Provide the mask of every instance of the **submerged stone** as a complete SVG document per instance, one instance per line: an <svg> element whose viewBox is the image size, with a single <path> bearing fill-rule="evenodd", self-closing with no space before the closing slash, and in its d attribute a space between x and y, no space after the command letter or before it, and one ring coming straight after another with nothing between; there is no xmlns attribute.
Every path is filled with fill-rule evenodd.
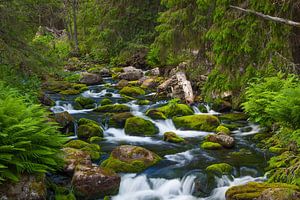
<svg viewBox="0 0 300 200"><path fill-rule="evenodd" d="M143 119L144 118L138 117L130 117L132 118L128 118L125 123L125 132L127 135L142 136L151 136L156 134L160 132L159 131L157 127L151 121Z"/></svg>
<svg viewBox="0 0 300 200"><path fill-rule="evenodd" d="M142 147L127 145L121 145L123 146L116 147L112 152L109 158L103 162L101 164L102 167L106 167L112 169L117 172L128 172L136 173L140 172L153 165L154 165L162 159L156 154Z"/></svg>
<svg viewBox="0 0 300 200"><path fill-rule="evenodd" d="M191 116L173 117L173 121L176 127L177 128L185 130L195 130L211 132L215 130L220 123L217 117L216 117L212 115L189 115Z"/></svg>

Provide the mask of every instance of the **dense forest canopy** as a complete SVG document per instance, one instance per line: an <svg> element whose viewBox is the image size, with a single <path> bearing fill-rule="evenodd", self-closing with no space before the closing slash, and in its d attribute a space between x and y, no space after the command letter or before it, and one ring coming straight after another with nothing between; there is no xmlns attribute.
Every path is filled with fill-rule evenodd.
<svg viewBox="0 0 300 200"><path fill-rule="evenodd" d="M299 193L300 179L300 159L299 155L300 141L300 86L299 82L300 66L300 0L0 0L0 185L9 182L21 182L24 174L42 174L65 170L64 153L79 154L85 162L102 162L101 166L111 168L117 172L137 172L147 167L139 162L137 171L131 164L114 161L115 156L122 148L115 150L103 163L99 145L104 140L106 127L123 128L126 134L136 136L142 132L149 137L157 134L161 130L151 123L169 119L179 131L191 130L224 133L222 137L244 129L239 121L246 123L252 122L260 126L260 131L252 139L258 147L274 155L268 162L265 171L268 175L268 181L292 184ZM49 181L47 188L62 198L75 198L72 191L76 181L73 176L72 188L63 189ZM102 120L77 119L79 110L92 110L100 115ZM201 149L231 149L211 141L207 136L201 143ZM176 133L166 132L164 140L183 144L184 138L177 137ZM89 98L100 84L105 95L105 99ZM73 134L80 138L66 144L67 137ZM160 161L160 155L154 154L151 166ZM204 118L197 114L206 112L216 116ZM133 109L151 105L156 109L133 110ZM119 182L117 173L104 171L114 177L114 181ZM131 126L143 127L142 130L128 130ZM56 112L56 108L67 109L67 112ZM155 93L154 99L147 99L151 92ZM168 100L162 106L159 100ZM122 101L116 101L115 97L122 97ZM72 103L59 105L72 99ZM113 168L122 163L123 167ZM181 98L189 92L189 97ZM136 104L136 108L129 107ZM194 120L189 119L190 114Z"/></svg>

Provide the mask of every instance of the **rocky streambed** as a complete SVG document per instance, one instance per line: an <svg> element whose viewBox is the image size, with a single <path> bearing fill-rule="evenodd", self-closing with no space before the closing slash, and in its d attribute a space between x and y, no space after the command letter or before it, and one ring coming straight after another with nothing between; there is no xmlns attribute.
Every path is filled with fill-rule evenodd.
<svg viewBox="0 0 300 200"><path fill-rule="evenodd" d="M57 90L52 92L47 91L43 99L56 104L51 107L55 120L61 124L61 131L68 135L72 140L64 146L66 165L62 174L48 176L50 180L60 187L71 187L78 199L86 199L141 200L192 200L196 199L217 200L226 200L225 192L231 187L252 182L265 182L264 172L269 156L258 148L253 141L253 135L259 132L258 126L248 122L246 117L243 113L233 112L220 113L210 109L207 104L198 102L188 105L176 100L160 96L156 92L158 84L154 82L162 79L154 75L144 79L144 71L137 74L119 74L122 80L111 79L111 74L106 71L108 77L101 80L101 85L96 77L91 83L89 78L84 79L87 84L86 88L82 85L77 89L72 89L80 92L67 93ZM227 199L243 199L244 198L236 198L236 194L241 195L239 189L227 195ZM62 85L52 83L45 87L58 88ZM63 91L70 91L70 88L63 87ZM259 196L262 191L254 195Z"/></svg>

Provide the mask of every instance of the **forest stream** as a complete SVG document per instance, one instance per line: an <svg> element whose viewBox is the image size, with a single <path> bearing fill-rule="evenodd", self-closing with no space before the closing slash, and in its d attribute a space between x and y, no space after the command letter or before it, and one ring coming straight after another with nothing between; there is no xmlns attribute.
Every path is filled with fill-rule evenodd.
<svg viewBox="0 0 300 200"><path fill-rule="evenodd" d="M112 149L120 145L134 145L144 147L158 154L162 159L159 163L151 167L140 173L122 173L120 186L118 194L112 197L113 200L165 200L169 199L180 200L192 200L196 199L217 200L224 200L226 191L229 187L246 183L252 181L265 181L264 170L267 164L268 157L264 152L259 149L251 139L253 135L259 131L258 126L246 121L237 121L240 127L231 133L235 139L235 147L231 149L213 150L206 150L199 147L201 143L210 132L182 130L176 128L171 119L161 120L153 120L145 115L146 110L164 105L169 102L165 100L156 100L155 92L147 94L143 97L153 102L148 105L138 105L136 100L131 100L125 104L117 89L112 89L116 83L110 78L105 78L105 84L90 86L88 90L80 94L85 97L92 98L98 102L102 99L109 97L116 104L122 103L130 107L131 113L136 116L149 120L155 124L159 130L159 134L151 137L133 136L126 135L124 129L112 128L105 121L105 116L95 112L91 109L76 110L73 108L74 104L74 99L79 95L70 95L63 99L60 94L50 94L51 99L55 101L56 105L51 108L52 112L57 113L68 111L75 119L86 118L91 119L101 124L104 131L104 140L99 143L102 151L106 153L96 162L99 164L108 157ZM220 176L211 176L205 171L206 167L215 163L228 163L234 167L232 174ZM171 143L163 141L163 133L170 131L174 132L179 136L185 139L185 143ZM220 114L212 110L206 105L208 113L201 113L196 104L192 106L195 115L201 115L206 114L218 116ZM75 135L70 137L77 138L75 129ZM233 123L225 120L223 123Z"/></svg>

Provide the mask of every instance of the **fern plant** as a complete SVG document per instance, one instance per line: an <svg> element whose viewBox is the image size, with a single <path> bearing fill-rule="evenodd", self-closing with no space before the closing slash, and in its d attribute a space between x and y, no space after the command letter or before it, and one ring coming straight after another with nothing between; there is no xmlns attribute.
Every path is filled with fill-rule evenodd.
<svg viewBox="0 0 300 200"><path fill-rule="evenodd" d="M38 105L26 103L23 97L18 96L16 90L6 87L0 81L0 184L6 181L18 181L21 174L24 173L43 173L56 170L62 166L63 162L60 149L62 144L67 140L66 137L61 135L57 130L57 125L47 122L46 118L47 112Z"/></svg>

